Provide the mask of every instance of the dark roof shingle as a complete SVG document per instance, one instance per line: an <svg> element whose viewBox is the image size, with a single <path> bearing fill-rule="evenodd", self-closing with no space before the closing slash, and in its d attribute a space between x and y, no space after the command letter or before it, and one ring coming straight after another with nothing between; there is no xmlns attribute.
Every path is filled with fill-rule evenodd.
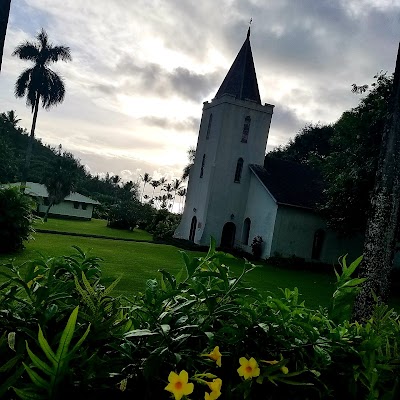
<svg viewBox="0 0 400 400"><path fill-rule="evenodd" d="M246 39L225 78L216 94L215 98L219 98L225 94L228 94L242 100L251 100L261 105L261 102L257 80L252 53L250 42L250 27Z"/></svg>
<svg viewBox="0 0 400 400"><path fill-rule="evenodd" d="M275 158L266 157L264 167L259 165L250 165L250 168L270 192L278 204L282 204L299 207L314 209L322 197L322 182L320 174L314 169L306 165Z"/></svg>

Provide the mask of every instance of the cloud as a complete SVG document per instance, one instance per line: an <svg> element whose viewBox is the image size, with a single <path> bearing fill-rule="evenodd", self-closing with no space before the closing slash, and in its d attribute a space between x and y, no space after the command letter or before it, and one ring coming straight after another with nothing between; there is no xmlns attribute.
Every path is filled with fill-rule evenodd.
<svg viewBox="0 0 400 400"><path fill-rule="evenodd" d="M65 78L67 91L64 103L47 113L39 111L37 135L55 146L59 143L79 154L83 162L96 172L112 171L127 177L140 171L179 175L187 160L186 149L195 145L203 101L212 99L245 39L249 21L252 17L251 42L262 100L276 105L272 121L268 147L283 144L308 122L334 122L345 110L357 105L359 98L350 92L351 83L370 83L374 74L380 70L393 71L398 42L398 28L400 20L400 0L291 0L269 1L262 0L180 1L154 2L146 0L99 0L95 2L40 0L22 0L12 4L0 82L0 111L14 109L22 119L22 124L29 129L32 116L22 100L14 100L13 87L16 77L28 64L11 56L12 49L23 40L31 39L42 25L46 28L53 43L71 47L72 63L57 63L54 67Z"/></svg>

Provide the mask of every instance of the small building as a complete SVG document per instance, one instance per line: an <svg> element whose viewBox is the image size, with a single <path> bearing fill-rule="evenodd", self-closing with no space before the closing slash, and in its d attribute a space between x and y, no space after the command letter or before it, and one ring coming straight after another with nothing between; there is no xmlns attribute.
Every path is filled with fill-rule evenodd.
<svg viewBox="0 0 400 400"><path fill-rule="evenodd" d="M81 194L76 192L71 192L60 204L54 205L50 208L49 216L76 219L91 220L94 206L100 204L99 202ZM37 211L40 215L44 215L48 207L48 193L46 185L32 182L27 182L26 184L25 193L36 199L38 206ZM19 186L21 183L14 183L13 186Z"/></svg>
<svg viewBox="0 0 400 400"><path fill-rule="evenodd" d="M278 255L285 257L294 256L327 263L336 263L339 256L349 253L349 259L359 256L362 250L362 237L342 238L335 232L328 229L326 222L315 210L321 191L317 178L311 169L306 166L275 159L265 159L265 152L274 106L261 101L250 43L250 27L246 39L214 98L209 103L204 101L194 164L190 171L185 207L180 224L175 232L174 237L189 240L201 245L209 245L211 235L215 238L217 245L226 248L240 248L251 253L251 243L255 237L262 236L262 258Z"/></svg>

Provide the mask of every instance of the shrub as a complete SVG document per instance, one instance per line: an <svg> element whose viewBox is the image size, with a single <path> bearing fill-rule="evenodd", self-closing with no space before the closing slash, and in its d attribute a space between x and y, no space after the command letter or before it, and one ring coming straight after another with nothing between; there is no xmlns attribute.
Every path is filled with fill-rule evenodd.
<svg viewBox="0 0 400 400"><path fill-rule="evenodd" d="M181 216L172 213L165 209L161 209L156 211L150 224L146 228L149 232L153 234L154 239L171 239L180 221Z"/></svg>
<svg viewBox="0 0 400 400"><path fill-rule="evenodd" d="M257 260L260 259L262 252L262 246L263 240L261 236L257 236L255 237L254 237L252 242L251 245L253 255Z"/></svg>
<svg viewBox="0 0 400 400"><path fill-rule="evenodd" d="M23 242L31 238L31 233L34 231L32 225L35 218L33 214L35 203L30 197L20 192L19 187L4 187L0 189L0 252L3 253L13 252L22 248L23 246Z"/></svg>
<svg viewBox="0 0 400 400"><path fill-rule="evenodd" d="M348 265L343 258L341 271L337 273L336 289L330 309L309 309L301 299L297 288L282 290L282 296L262 298L256 290L246 286L244 278L255 266L245 260L241 260L242 272L239 276L232 275L229 265L239 263L233 256L216 251L213 241L206 256L193 258L183 253L184 267L176 276L161 269L159 279L149 279L142 293L136 293L128 301L110 295L118 280L106 288L101 284L100 260L81 251L67 257L34 260L20 267L8 263L0 271L8 280L0 286L0 397L14 398L11 388L22 398L133 398L143 392L148 399L168 398L166 390L179 397L184 392L194 399L214 398L241 399L323 399L398 399L400 317L385 305L377 306L371 319L363 325L348 320L348 304L357 292L361 281L353 277L360 259ZM59 356L63 350L67 357L62 360Z"/></svg>

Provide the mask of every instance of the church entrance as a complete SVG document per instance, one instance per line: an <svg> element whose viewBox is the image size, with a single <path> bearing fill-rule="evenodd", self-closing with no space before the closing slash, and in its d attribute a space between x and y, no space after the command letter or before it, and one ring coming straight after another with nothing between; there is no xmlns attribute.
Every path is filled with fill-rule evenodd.
<svg viewBox="0 0 400 400"><path fill-rule="evenodd" d="M194 242L195 235L197 223L197 219L196 216L193 216L191 223L189 238L189 242L190 241Z"/></svg>
<svg viewBox="0 0 400 400"><path fill-rule="evenodd" d="M234 244L235 238L236 228L235 224L231 222L227 222L224 226L222 232L221 243L221 247L230 248L232 248Z"/></svg>

